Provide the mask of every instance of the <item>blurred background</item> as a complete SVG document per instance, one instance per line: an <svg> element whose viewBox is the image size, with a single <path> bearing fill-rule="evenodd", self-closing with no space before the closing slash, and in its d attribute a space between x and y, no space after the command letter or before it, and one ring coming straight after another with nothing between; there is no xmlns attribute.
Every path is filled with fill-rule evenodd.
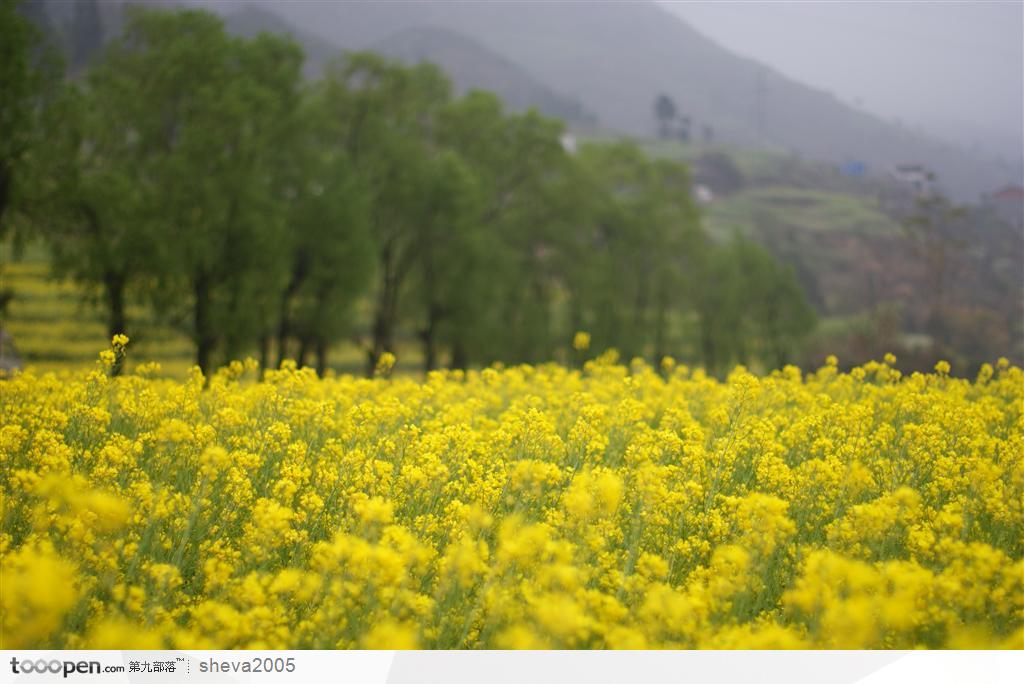
<svg viewBox="0 0 1024 684"><path fill-rule="evenodd" d="M115 332L132 337L128 366L155 361L171 376L249 356L269 368L289 359L325 372L371 372L386 351L396 354L400 372L546 361L578 363L606 349L658 363L666 356L720 375L739 362L762 372L790 364L812 368L834 353L844 368L894 352L903 370L926 370L946 358L961 375L1004 356L1020 364L1024 348L1024 3L440 2L304 2L0 0L0 365L52 368L90 364Z"/></svg>

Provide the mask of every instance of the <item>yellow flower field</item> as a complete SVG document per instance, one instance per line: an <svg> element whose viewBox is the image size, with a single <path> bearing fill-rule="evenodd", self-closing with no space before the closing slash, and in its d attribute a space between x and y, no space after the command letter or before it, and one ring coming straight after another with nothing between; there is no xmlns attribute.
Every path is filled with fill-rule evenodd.
<svg viewBox="0 0 1024 684"><path fill-rule="evenodd" d="M891 358L839 374L833 362L808 375L790 367L760 379L738 367L724 383L673 363L620 365L610 353L578 370L552 365L434 373L425 378L318 378L311 371L285 367L254 383L254 364L234 364L208 380L194 372L186 383L152 378L146 369L114 379L105 372L126 343L120 338L92 372L15 376L2 382L2 648L1024 648L1024 373L1004 362L969 381L951 378L941 364L934 375L901 377Z"/></svg>

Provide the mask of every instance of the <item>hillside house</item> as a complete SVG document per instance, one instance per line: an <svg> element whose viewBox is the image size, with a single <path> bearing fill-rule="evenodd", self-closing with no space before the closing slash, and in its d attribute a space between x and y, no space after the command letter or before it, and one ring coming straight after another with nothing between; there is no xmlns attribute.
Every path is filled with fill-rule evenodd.
<svg viewBox="0 0 1024 684"><path fill-rule="evenodd" d="M698 183L693 186L692 191L692 198L700 205L710 205L714 200L714 194L711 188L707 185Z"/></svg>
<svg viewBox="0 0 1024 684"><path fill-rule="evenodd" d="M891 177L899 183L911 189L915 196L923 198L935 194L935 174L921 165L907 165L897 165L891 172Z"/></svg>
<svg viewBox="0 0 1024 684"><path fill-rule="evenodd" d="M565 152L570 155L574 155L577 153L578 147L575 136L567 132L560 135L560 142Z"/></svg>

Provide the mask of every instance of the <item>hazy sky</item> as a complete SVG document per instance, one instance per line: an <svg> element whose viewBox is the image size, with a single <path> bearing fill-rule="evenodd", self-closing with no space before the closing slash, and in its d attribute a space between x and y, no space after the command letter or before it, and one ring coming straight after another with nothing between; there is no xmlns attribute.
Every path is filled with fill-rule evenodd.
<svg viewBox="0 0 1024 684"><path fill-rule="evenodd" d="M665 0L661 2L710 38L737 53L760 60L795 79L831 92L842 100L883 116L968 145L976 142L986 151L1000 150L1006 158L1020 157L1024 132L1024 0L962 2L831 1L780 2L765 0L753 2Z"/></svg>

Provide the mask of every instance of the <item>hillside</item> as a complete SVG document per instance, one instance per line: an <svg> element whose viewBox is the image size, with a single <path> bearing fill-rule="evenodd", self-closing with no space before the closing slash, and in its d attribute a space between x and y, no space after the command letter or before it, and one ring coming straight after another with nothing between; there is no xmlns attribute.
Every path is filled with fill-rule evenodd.
<svg viewBox="0 0 1024 684"><path fill-rule="evenodd" d="M473 89L487 89L498 93L512 110L537 109L546 115L574 122L591 122L593 117L587 114L580 103L557 93L516 64L492 52L481 44L461 34L437 27L426 26L405 29L365 48L407 63L430 61L442 68L452 80L457 94ZM262 32L291 35L306 51L305 73L309 76L318 76L326 63L342 54L342 47L310 32L297 29L279 16L261 6L247 5L225 14L225 23L229 31L248 38Z"/></svg>
<svg viewBox="0 0 1024 684"><path fill-rule="evenodd" d="M314 77L319 74L325 63L339 55L342 51L329 41L307 31L298 30L273 12L256 5L247 5L224 16L225 25L230 32L236 35L249 38L263 32L289 35L302 46L306 56L304 71L307 76Z"/></svg>
<svg viewBox="0 0 1024 684"><path fill-rule="evenodd" d="M929 248L941 250L927 255L902 223L909 207L893 200L897 187L871 179L847 177L831 165L777 152L725 145L685 144L675 141L647 141L642 146L650 155L683 161L692 167L694 182L713 188L714 200L702 206L702 222L710 237L721 242L737 234L756 241L794 269L811 303L822 317L822 349L837 350L854 338L861 338L863 347L850 353L884 352L886 347L930 343L928 336L902 334L895 338L895 330L921 331L925 326L922 303L932 298L934 272L928 271L940 262L954 285L945 296L954 323L946 335L964 346L998 354L1009 348L1019 354L1023 337L1020 283L1024 281L1024 234L999 220L988 206L963 207L962 221L952 224L943 246L933 243Z"/></svg>
<svg viewBox="0 0 1024 684"><path fill-rule="evenodd" d="M577 99L605 126L634 135L649 135L653 130L652 101L659 92L669 93L695 122L712 126L718 139L741 145L775 148L829 161L864 160L873 171L884 171L897 163L922 163L934 169L945 188L960 200L972 199L1013 179L1009 170L946 144L914 133L841 103L829 94L803 85L752 60L735 55L697 32L683 21L653 3L487 2L321 3L299 0L274 7L287 21L338 46L353 49L369 48L414 29L439 26L471 38L539 79L551 90ZM227 12L238 10L238 3L207 0L197 4ZM435 42L415 56L441 61L442 44ZM445 67L458 71L449 60Z"/></svg>
<svg viewBox="0 0 1024 684"><path fill-rule="evenodd" d="M942 189L959 201L972 201L1009 183L1019 183L1020 171L844 104L829 93L803 85L754 60L738 56L702 35L680 18L653 2L580 2L510 0L483 2L417 0L408 2L316 2L312 0L254 3L231 0L154 0L146 6L194 6L220 11L234 32L247 36L260 30L290 33L308 50L310 75L339 50L377 49L405 60L434 60L452 74L460 90L472 87L494 90L516 108L531 106L572 121L596 121L610 131L648 137L655 129L651 106L658 93L667 93L701 130L710 126L717 141L754 148L786 152L833 163L854 160L865 162L870 172L883 175L896 164L922 164L936 172ZM52 26L66 33L70 20L66 2L32 0L35 15L45 6ZM100 3L105 38L116 33L125 0Z"/></svg>
<svg viewBox="0 0 1024 684"><path fill-rule="evenodd" d="M510 61L492 52L478 42L458 33L437 27L416 27L401 31L370 46L371 50L408 63L430 61L441 67L452 80L458 93L473 89L485 89L498 93L512 111L535 108L547 115L571 122L591 122L594 117L586 112L579 102L559 94L535 78L527 71Z"/></svg>

